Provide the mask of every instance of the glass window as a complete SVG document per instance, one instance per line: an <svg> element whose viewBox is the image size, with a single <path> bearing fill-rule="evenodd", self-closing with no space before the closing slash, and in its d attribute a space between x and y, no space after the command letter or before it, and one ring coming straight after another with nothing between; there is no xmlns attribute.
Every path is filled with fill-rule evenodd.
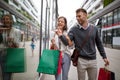
<svg viewBox="0 0 120 80"><path fill-rule="evenodd" d="M111 44L112 42L112 30L107 30L106 33L107 34L106 37L106 43Z"/></svg>
<svg viewBox="0 0 120 80"><path fill-rule="evenodd" d="M102 34L103 39L102 37L103 41L102 39L103 43L106 43L106 31L103 31L103 36Z"/></svg>
<svg viewBox="0 0 120 80"><path fill-rule="evenodd" d="M112 19L113 15L113 12L109 12L111 13L108 13L108 26L112 26L112 25L113 17Z"/></svg>
<svg viewBox="0 0 120 80"><path fill-rule="evenodd" d="M117 24L118 22L118 10L116 10L118 9L114 10L114 24Z"/></svg>
<svg viewBox="0 0 120 80"><path fill-rule="evenodd" d="M106 27L107 25L107 16L103 16L102 19L102 27Z"/></svg>
<svg viewBox="0 0 120 80"><path fill-rule="evenodd" d="M118 14L118 20L120 24L120 9L119 7Z"/></svg>
<svg viewBox="0 0 120 80"><path fill-rule="evenodd" d="M116 28L118 29L113 29L113 37L120 37L120 28Z"/></svg>

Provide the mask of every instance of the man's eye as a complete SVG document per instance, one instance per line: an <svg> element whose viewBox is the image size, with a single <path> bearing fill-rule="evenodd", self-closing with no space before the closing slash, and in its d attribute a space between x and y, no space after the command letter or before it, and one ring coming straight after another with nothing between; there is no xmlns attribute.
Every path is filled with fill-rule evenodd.
<svg viewBox="0 0 120 80"><path fill-rule="evenodd" d="M75 16L78 17L82 17L80 16Z"/></svg>

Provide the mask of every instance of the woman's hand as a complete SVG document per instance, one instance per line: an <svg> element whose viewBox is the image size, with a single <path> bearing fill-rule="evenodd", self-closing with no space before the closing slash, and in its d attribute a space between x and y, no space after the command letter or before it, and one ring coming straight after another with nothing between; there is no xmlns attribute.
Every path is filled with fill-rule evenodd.
<svg viewBox="0 0 120 80"><path fill-rule="evenodd" d="M52 39L51 42L53 44L55 44L55 39Z"/></svg>
<svg viewBox="0 0 120 80"><path fill-rule="evenodd" d="M63 34L61 29L59 28L55 30L55 33L59 36L61 36Z"/></svg>

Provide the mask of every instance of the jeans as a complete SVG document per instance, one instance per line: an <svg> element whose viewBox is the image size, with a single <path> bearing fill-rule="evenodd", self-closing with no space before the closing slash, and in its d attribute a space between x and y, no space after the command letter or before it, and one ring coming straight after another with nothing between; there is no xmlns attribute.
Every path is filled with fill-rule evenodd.
<svg viewBox="0 0 120 80"><path fill-rule="evenodd" d="M1 72L0 72L2 75L2 80L11 80L12 73L4 72L5 65L4 67L5 63L5 57L6 53L5 50L0 50L0 62Z"/></svg>
<svg viewBox="0 0 120 80"><path fill-rule="evenodd" d="M55 80L64 80L68 80L68 73L70 68L71 60L70 56L66 53L64 53L64 56L62 60L62 70L61 74L57 75L57 73L55 76ZM61 79L61 78L62 78L63 79Z"/></svg>

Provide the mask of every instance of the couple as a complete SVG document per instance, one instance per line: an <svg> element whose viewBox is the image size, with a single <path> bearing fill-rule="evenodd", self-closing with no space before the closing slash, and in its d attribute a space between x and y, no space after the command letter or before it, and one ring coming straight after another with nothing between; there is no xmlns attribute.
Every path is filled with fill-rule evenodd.
<svg viewBox="0 0 120 80"><path fill-rule="evenodd" d="M74 42L75 49L76 48L78 48L80 50L81 54L79 55L77 68L78 76L78 80L85 80L85 73L87 70L88 78L90 80L97 80L97 67L96 52L95 45L96 45L99 51L99 52L103 59L105 63L105 65L109 65L109 62L106 56L106 54L100 38L97 27L93 27L93 31L90 33L89 38L82 49L79 47L82 43L87 34L90 30L92 26L90 25L92 24L88 23L87 16L87 11L84 9L80 8L76 10L76 14L77 24L72 27L68 33L67 32L67 22L66 18L62 16L58 18L57 25L57 27L55 31L55 35L51 40L52 45L54 45L54 49L58 49L62 51L62 70L61 74L59 74L55 75L55 80L63 80L68 80L68 74L70 67L71 58L70 57L69 47L67 46L72 46ZM61 75L62 75L62 79L61 79ZM85 54L87 55L84 55Z"/></svg>

